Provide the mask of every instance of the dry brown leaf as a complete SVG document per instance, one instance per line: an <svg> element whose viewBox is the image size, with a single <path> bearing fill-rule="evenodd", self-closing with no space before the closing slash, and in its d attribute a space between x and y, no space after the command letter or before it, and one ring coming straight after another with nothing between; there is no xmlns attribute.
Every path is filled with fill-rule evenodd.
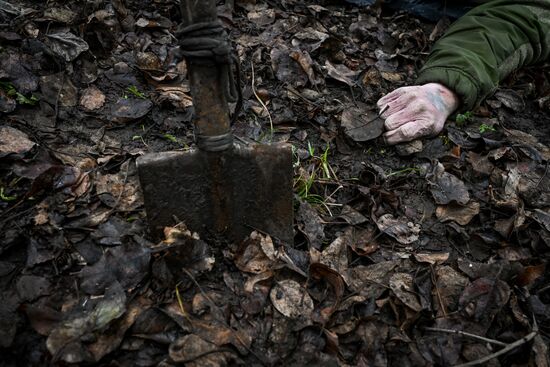
<svg viewBox="0 0 550 367"><path fill-rule="evenodd" d="M417 261L423 263L428 263L434 265L443 263L448 260L450 254L447 252L443 252L445 253L415 253L414 256L416 260Z"/></svg>
<svg viewBox="0 0 550 367"><path fill-rule="evenodd" d="M442 205L437 207L436 212L436 217L442 222L451 221L451 220L461 225L466 225L479 213L480 209L480 204L475 201L471 200L464 206L457 204L452 203L448 205Z"/></svg>
<svg viewBox="0 0 550 367"><path fill-rule="evenodd" d="M273 305L280 313L289 318L295 319L302 317L309 318L314 308L313 301L305 289L300 284L293 280L282 280L273 287L270 293L270 298Z"/></svg>
<svg viewBox="0 0 550 367"><path fill-rule="evenodd" d="M26 134L16 129L9 126L0 126L0 158L12 154L23 154L27 152L32 149L36 144L30 140Z"/></svg>
<svg viewBox="0 0 550 367"><path fill-rule="evenodd" d="M414 284L412 275L405 273L396 273L391 276L389 281L389 285L392 290L398 299L402 301L408 307L417 312L421 311L422 307L415 292L414 288Z"/></svg>

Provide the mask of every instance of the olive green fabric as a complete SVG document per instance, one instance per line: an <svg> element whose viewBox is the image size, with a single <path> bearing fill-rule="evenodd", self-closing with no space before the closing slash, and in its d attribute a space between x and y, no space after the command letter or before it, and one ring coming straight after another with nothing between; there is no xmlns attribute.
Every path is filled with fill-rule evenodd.
<svg viewBox="0 0 550 367"><path fill-rule="evenodd" d="M470 110L495 91L499 84L510 72L523 66L550 59L550 0L495 0L487 3L473 9L453 24L445 34L435 45L426 63L419 73L417 84L433 82L441 83L456 92L461 99L461 111Z"/></svg>

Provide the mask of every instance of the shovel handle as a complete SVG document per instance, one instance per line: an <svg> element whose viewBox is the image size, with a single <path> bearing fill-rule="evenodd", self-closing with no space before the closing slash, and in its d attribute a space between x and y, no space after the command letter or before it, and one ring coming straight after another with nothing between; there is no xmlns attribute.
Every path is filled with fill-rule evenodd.
<svg viewBox="0 0 550 367"><path fill-rule="evenodd" d="M227 87L222 76L224 66L216 63L214 59L211 60L188 58L187 62L188 66L188 74L195 113L195 132L196 136L211 137L222 136L231 132L230 125L229 109L224 91ZM184 27L199 23L218 21L216 6L216 0L181 0L182 24Z"/></svg>

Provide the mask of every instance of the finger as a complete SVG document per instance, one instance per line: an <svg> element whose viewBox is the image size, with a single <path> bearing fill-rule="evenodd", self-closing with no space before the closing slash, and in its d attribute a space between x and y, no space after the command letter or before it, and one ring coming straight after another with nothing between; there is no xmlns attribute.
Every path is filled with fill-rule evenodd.
<svg viewBox="0 0 550 367"><path fill-rule="evenodd" d="M395 100L404 94L409 92L413 89L417 87L413 86L409 86L411 87L402 87L395 90L384 96L377 101L377 105L380 109L384 108L387 104Z"/></svg>
<svg viewBox="0 0 550 367"><path fill-rule="evenodd" d="M394 100L385 105L389 107L387 107L381 115L381 117L385 119L391 116L396 113L401 111L407 108L411 103L415 97L414 94L406 93L401 95Z"/></svg>
<svg viewBox="0 0 550 367"><path fill-rule="evenodd" d="M416 120L407 123L403 125L396 129L386 132L384 136L386 143L392 145L399 143L406 142L422 137L432 135L434 132L434 126L431 121L421 120Z"/></svg>
<svg viewBox="0 0 550 367"><path fill-rule="evenodd" d="M398 128L403 125L416 119L417 117L414 110L407 107L395 113L385 119L384 125L387 131L390 131Z"/></svg>

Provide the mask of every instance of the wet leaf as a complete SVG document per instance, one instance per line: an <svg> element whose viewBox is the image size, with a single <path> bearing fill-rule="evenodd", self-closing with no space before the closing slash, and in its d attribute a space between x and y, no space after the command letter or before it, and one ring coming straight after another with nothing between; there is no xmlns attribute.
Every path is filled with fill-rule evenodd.
<svg viewBox="0 0 550 367"><path fill-rule="evenodd" d="M254 231L246 240L242 242L235 257L235 264L241 271L256 274L262 274L272 269L276 260L276 256L274 246L270 236Z"/></svg>
<svg viewBox="0 0 550 367"><path fill-rule="evenodd" d="M389 286L389 279L393 273L393 270L399 266L400 261L383 261L378 263L366 266L361 265L348 269L345 279L349 287L352 291L368 297L378 298Z"/></svg>
<svg viewBox="0 0 550 367"><path fill-rule="evenodd" d="M325 238L324 227L321 222L321 219L319 215L311 205L306 202L301 202L298 211L297 215L297 219L299 223L301 222L300 230L305 234L308 240L314 248L320 249L321 245Z"/></svg>
<svg viewBox="0 0 550 367"><path fill-rule="evenodd" d="M26 134L16 129L9 126L0 126L0 158L10 155L17 155L22 156L29 151L35 146L35 143L30 140Z"/></svg>
<svg viewBox="0 0 550 367"><path fill-rule="evenodd" d="M394 218L392 214L385 214L377 219L376 223L380 231L392 237L397 241L402 244L410 244L418 240L420 231L421 228L419 224L415 224L409 221L405 218Z"/></svg>
<svg viewBox="0 0 550 367"><path fill-rule="evenodd" d="M444 206L438 206L436 210L436 215L438 219L442 222L450 221L451 220L456 222L461 225L466 225L479 213L480 209L480 204L474 201L470 201L469 203L463 206L456 204L451 204Z"/></svg>
<svg viewBox="0 0 550 367"><path fill-rule="evenodd" d="M497 313L505 306L509 299L510 295L510 287L504 282L497 279L479 278L467 286L460 297L459 302L461 309L464 310L465 314L474 321L479 322L481 327L488 327Z"/></svg>
<svg viewBox="0 0 550 367"><path fill-rule="evenodd" d="M89 352L83 343L86 335L89 333L101 333L109 324L123 315L126 310L126 297L124 292L120 285L116 283L107 290L103 299L99 300L89 311L81 310L76 310L66 316L65 320L60 323L49 335L46 342L46 346L51 354L68 363L79 363L92 358Z"/></svg>
<svg viewBox="0 0 550 367"><path fill-rule="evenodd" d="M356 84L356 80L360 72L350 70L349 68L344 65L340 64L335 64L330 63L327 59L325 62L325 67L327 71L328 76L334 79L346 84L351 87Z"/></svg>
<svg viewBox="0 0 550 367"><path fill-rule="evenodd" d="M91 111L97 110L103 106L105 102L105 96L96 86L91 86L82 91L80 100L79 104L86 110Z"/></svg>
<svg viewBox="0 0 550 367"><path fill-rule="evenodd" d="M421 305L415 292L414 287L413 279L412 275L405 273L396 273L391 276L389 281L389 285L396 297L400 300L407 306L413 310L417 312L421 311L423 307Z"/></svg>
<svg viewBox="0 0 550 367"><path fill-rule="evenodd" d="M445 170L442 164L438 162L431 175L427 177L431 185L431 189L430 190L437 204L448 204L453 201L463 205L465 205L471 200L467 189L464 183L455 176L445 171Z"/></svg>
<svg viewBox="0 0 550 367"><path fill-rule="evenodd" d="M350 106L342 112L340 121L344 134L353 141L360 142L368 141L379 137L384 131L384 120L378 117L378 112L370 111L364 106L359 104L359 107L354 107Z"/></svg>
<svg viewBox="0 0 550 367"><path fill-rule="evenodd" d="M515 112L521 112L525 107L525 103L522 98L518 93L513 90L509 89L501 89L494 93L494 97L501 102L505 106L511 109Z"/></svg>
<svg viewBox="0 0 550 367"><path fill-rule="evenodd" d="M169 350L170 359L176 363L188 363L194 361L198 362L205 361L201 358L212 354L219 348L214 344L206 341L196 335L190 334L191 335L186 335L178 339L170 345ZM225 364L226 362L222 353L220 364Z"/></svg>
<svg viewBox="0 0 550 367"><path fill-rule="evenodd" d="M443 263L448 260L450 254L447 252L443 252L439 253L416 253L414 254L414 258L419 262L424 263L428 263L434 265Z"/></svg>
<svg viewBox="0 0 550 367"><path fill-rule="evenodd" d="M22 301L27 302L33 301L38 298L42 296L50 294L51 290L50 291L51 286L50 282L46 278L32 275L22 275L18 280L16 285L17 293L19 297Z"/></svg>
<svg viewBox="0 0 550 367"><path fill-rule="evenodd" d="M126 244L124 245L107 249L99 261L92 265L84 267L80 272L79 276L81 280L80 286L83 291L89 294L94 295L103 294L104 290L109 287L114 283L125 289L133 289L147 274L150 258L150 250L134 244Z"/></svg>
<svg viewBox="0 0 550 367"><path fill-rule="evenodd" d="M272 66L276 76L279 81L295 86L304 86L308 80L308 76L303 70L301 66L295 60L290 57L291 50L283 44L278 44L277 46L272 48L270 53Z"/></svg>
<svg viewBox="0 0 550 367"><path fill-rule="evenodd" d="M47 34L47 43L51 50L58 55L63 58L66 62L70 62L74 60L83 52L88 50L89 48L88 44L81 38L77 36L70 32L61 32L59 33Z"/></svg>
<svg viewBox="0 0 550 367"><path fill-rule="evenodd" d="M131 121L139 119L147 115L153 106L153 104L150 100L146 99L132 98L120 98L111 108L111 115L110 117L111 121L118 123L127 123Z"/></svg>
<svg viewBox="0 0 550 367"><path fill-rule="evenodd" d="M284 280L276 283L276 284L272 289L270 293L270 298L273 305L280 313L289 318L294 319L303 317L308 318L313 310L314 306L313 301L305 289L298 283L292 280Z"/></svg>

